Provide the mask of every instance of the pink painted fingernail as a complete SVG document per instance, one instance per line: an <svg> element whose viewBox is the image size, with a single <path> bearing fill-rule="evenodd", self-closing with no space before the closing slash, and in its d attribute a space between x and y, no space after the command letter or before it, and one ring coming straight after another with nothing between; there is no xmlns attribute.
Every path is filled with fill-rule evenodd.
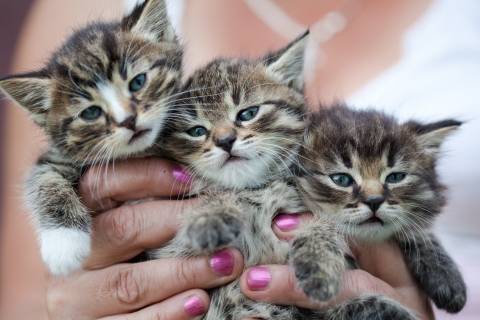
<svg viewBox="0 0 480 320"><path fill-rule="evenodd" d="M172 174L174 178L178 181L182 183L186 183L190 182L191 177L189 173L183 168L180 166L175 166L172 171Z"/></svg>
<svg viewBox="0 0 480 320"><path fill-rule="evenodd" d="M234 258L231 252L227 250L223 250L218 252L214 255L212 257L210 260L210 265L215 272L223 276L227 276L232 274L234 266Z"/></svg>
<svg viewBox="0 0 480 320"><path fill-rule="evenodd" d="M249 269L247 273L247 284L250 289L254 291L260 291L264 289L268 286L271 281L272 278L269 270L265 267L254 267L250 269Z"/></svg>
<svg viewBox="0 0 480 320"><path fill-rule="evenodd" d="M193 317L199 316L204 314L206 310L203 301L199 298L195 296L190 296L186 301L184 305L185 312L189 315Z"/></svg>
<svg viewBox="0 0 480 320"><path fill-rule="evenodd" d="M285 232L295 230L298 226L300 223L300 219L298 215L288 214L280 214L275 218L274 222L275 224L280 230Z"/></svg>

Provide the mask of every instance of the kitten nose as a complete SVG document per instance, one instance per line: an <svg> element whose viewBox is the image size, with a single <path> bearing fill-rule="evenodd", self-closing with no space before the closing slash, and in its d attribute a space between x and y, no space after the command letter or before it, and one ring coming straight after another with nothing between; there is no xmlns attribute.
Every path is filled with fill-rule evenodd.
<svg viewBox="0 0 480 320"><path fill-rule="evenodd" d="M368 196L363 202L368 206L369 206L373 213L374 213L378 210L381 205L385 200L385 197L382 195L376 195L372 196Z"/></svg>
<svg viewBox="0 0 480 320"><path fill-rule="evenodd" d="M217 146L230 153L231 150L237 138L235 133L234 132L230 132L228 135L220 137L215 139L215 143Z"/></svg>
<svg viewBox="0 0 480 320"><path fill-rule="evenodd" d="M118 125L121 127L124 127L133 131L136 131L136 115L132 115L128 117Z"/></svg>

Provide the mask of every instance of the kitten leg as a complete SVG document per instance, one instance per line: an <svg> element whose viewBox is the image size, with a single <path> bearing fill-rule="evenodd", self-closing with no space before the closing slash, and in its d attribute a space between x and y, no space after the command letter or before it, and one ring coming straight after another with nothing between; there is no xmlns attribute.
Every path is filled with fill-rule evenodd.
<svg viewBox="0 0 480 320"><path fill-rule="evenodd" d="M357 298L334 307L324 312L324 316L323 319L328 320L335 320L339 319L346 320L368 320L372 319L399 320L413 320L417 319L415 315L406 308L395 301L382 296L366 296L368 297Z"/></svg>
<svg viewBox="0 0 480 320"><path fill-rule="evenodd" d="M345 247L339 236L337 231L334 225L327 221L318 220L313 225L302 232L294 239L289 256L291 265L293 266L299 285L310 298L320 301L325 301L335 296L338 292L341 282L341 277L346 266L344 257Z"/></svg>
<svg viewBox="0 0 480 320"><path fill-rule="evenodd" d="M75 179L78 179L78 175L73 168L49 164L44 164L34 167L26 184L26 200L32 212L34 220L37 226L41 255L43 260L53 275L66 275L81 268L82 262L90 255L91 237L91 218L88 211L81 202L74 187Z"/></svg>
<svg viewBox="0 0 480 320"><path fill-rule="evenodd" d="M443 309L451 313L456 313L462 310L466 302L466 286L462 276L455 263L432 233L426 233L422 235L417 235L408 241L403 240L397 240L402 250L408 266L415 279L419 282L422 288L434 302L438 308Z"/></svg>
<svg viewBox="0 0 480 320"><path fill-rule="evenodd" d="M201 205L192 209L192 213L186 215L189 217L182 231L177 235L177 239L188 252L191 255L199 255L210 254L221 248L237 244L239 245L238 239L241 233L245 228L240 218L243 214L234 201L224 198L210 201L206 198Z"/></svg>

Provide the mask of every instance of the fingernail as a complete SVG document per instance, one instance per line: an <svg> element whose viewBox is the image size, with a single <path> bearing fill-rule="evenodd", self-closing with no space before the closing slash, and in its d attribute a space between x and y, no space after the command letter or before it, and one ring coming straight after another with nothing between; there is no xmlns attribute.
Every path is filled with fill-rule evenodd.
<svg viewBox="0 0 480 320"><path fill-rule="evenodd" d="M271 281L271 275L269 270L265 267L254 267L250 269L249 269L247 273L247 284L250 289L254 291L260 291L264 289L268 286Z"/></svg>
<svg viewBox="0 0 480 320"><path fill-rule="evenodd" d="M194 317L202 315L206 312L205 307L203 301L199 298L195 296L190 296L187 300L184 305L185 312L189 315Z"/></svg>
<svg viewBox="0 0 480 320"><path fill-rule="evenodd" d="M275 218L274 222L277 227L282 231L286 232L287 231L291 231L297 228L300 223L300 219L298 215L286 214L280 214Z"/></svg>
<svg viewBox="0 0 480 320"><path fill-rule="evenodd" d="M227 276L232 274L234 266L234 258L231 252L227 250L223 250L218 252L210 259L210 265L213 270L217 273L223 276Z"/></svg>
<svg viewBox="0 0 480 320"><path fill-rule="evenodd" d="M183 183L187 183L190 181L191 177L189 173L183 168L180 166L175 166L172 171L172 174L174 178L178 181Z"/></svg>

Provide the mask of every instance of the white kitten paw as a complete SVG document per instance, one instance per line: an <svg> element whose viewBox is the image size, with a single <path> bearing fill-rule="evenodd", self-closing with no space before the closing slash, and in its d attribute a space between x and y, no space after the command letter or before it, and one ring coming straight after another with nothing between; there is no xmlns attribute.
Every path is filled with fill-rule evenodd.
<svg viewBox="0 0 480 320"><path fill-rule="evenodd" d="M81 268L84 261L90 254L91 246L91 237L89 233L75 229L67 228L62 227L62 228L42 230L39 235L41 255L43 260L53 275L58 276L67 275Z"/></svg>

